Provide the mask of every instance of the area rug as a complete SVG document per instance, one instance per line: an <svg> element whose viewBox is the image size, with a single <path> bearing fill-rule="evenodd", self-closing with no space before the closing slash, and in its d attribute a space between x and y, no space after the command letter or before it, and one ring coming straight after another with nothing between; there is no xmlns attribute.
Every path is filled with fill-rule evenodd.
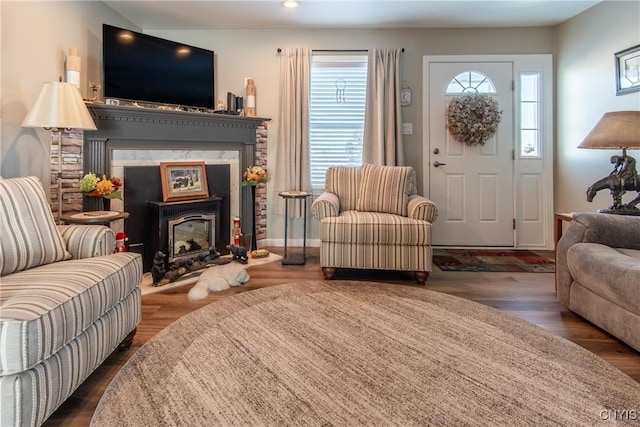
<svg viewBox="0 0 640 427"><path fill-rule="evenodd" d="M150 273L146 273L143 275L143 279L140 286L142 296L155 293L161 292L183 286L195 284L200 276L205 270L201 270L185 276L175 281L165 285L156 287L152 286L153 280ZM282 256L271 252L268 257L260 258L249 258L248 263L248 267L252 267L281 260ZM232 256L228 255L220 258L230 260Z"/></svg>
<svg viewBox="0 0 640 427"><path fill-rule="evenodd" d="M640 384L588 351L530 323L481 304L418 287L349 281L310 281L263 288L218 300L174 322L138 350L110 383L93 416L91 426L274 426L435 425L442 426L595 425L614 410L637 408L640 401Z"/></svg>
<svg viewBox="0 0 640 427"><path fill-rule="evenodd" d="M450 249L434 249L433 258L433 263L442 271L498 272L532 272L551 273L555 272L555 260L553 251L507 250Z"/></svg>

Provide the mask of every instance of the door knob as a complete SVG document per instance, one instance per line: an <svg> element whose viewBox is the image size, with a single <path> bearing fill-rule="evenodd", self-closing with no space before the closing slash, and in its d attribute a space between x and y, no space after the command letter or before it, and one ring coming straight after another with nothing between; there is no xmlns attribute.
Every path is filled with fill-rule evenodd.
<svg viewBox="0 0 640 427"><path fill-rule="evenodd" d="M438 167L441 166L446 165L446 163L442 163L438 161L435 161L433 164L434 167Z"/></svg>

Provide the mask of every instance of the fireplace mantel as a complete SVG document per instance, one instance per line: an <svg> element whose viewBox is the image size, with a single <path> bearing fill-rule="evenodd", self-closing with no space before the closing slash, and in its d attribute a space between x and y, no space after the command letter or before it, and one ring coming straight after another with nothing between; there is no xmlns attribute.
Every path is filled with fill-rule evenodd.
<svg viewBox="0 0 640 427"><path fill-rule="evenodd" d="M255 142L255 129L270 118L265 118L185 111L110 105L88 103L87 105L99 130L86 132L86 135L99 138L105 133L119 135L121 130L132 130L128 126L149 125L158 130L169 131L169 135L161 134L158 136L165 136L175 139L182 139L179 133L188 129L189 137L210 142L228 141L231 137L234 141ZM215 129L215 134L211 132Z"/></svg>
<svg viewBox="0 0 640 427"><path fill-rule="evenodd" d="M241 172L254 163L257 134L255 130L271 119L256 117L243 117L231 115L122 106L88 103L87 106L97 126L97 131L84 131L83 154L83 173L92 172L108 173L111 169L112 150L212 150L239 151ZM251 226L252 211L250 189L245 186L240 195L240 210L244 225L249 230ZM91 204L101 202L96 198L85 198L83 210L96 210L102 208ZM238 175L238 182L243 178Z"/></svg>

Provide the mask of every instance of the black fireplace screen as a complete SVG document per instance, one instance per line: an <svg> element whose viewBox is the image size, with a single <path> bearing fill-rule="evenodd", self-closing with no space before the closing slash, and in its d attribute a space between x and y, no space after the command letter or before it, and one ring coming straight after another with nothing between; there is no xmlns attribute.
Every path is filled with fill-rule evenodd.
<svg viewBox="0 0 640 427"><path fill-rule="evenodd" d="M204 215L198 214L183 217L168 221L168 236L169 240L168 249L168 262L174 262L177 258L186 257L191 258L203 253L208 253L211 246L215 246L215 227L216 215Z"/></svg>
<svg viewBox="0 0 640 427"><path fill-rule="evenodd" d="M144 261L145 272L150 271L153 264L153 259L157 251L163 252L171 263L178 258L192 258L209 250L213 245L219 253L223 247L221 228L220 202L223 200L219 197L211 197L204 199L174 202L147 201L148 212L147 219L144 224L146 237L144 255Z"/></svg>

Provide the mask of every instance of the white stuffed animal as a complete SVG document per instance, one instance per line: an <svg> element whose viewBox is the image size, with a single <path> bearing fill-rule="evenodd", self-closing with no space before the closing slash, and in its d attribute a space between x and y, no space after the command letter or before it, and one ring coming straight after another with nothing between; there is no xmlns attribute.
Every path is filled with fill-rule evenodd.
<svg viewBox="0 0 640 427"><path fill-rule="evenodd" d="M250 278L246 270L246 266L235 262L229 262L231 263L211 267L204 271L199 277L193 288L189 291L188 296L189 300L198 300L206 298L210 291L219 291L240 285L246 283Z"/></svg>

